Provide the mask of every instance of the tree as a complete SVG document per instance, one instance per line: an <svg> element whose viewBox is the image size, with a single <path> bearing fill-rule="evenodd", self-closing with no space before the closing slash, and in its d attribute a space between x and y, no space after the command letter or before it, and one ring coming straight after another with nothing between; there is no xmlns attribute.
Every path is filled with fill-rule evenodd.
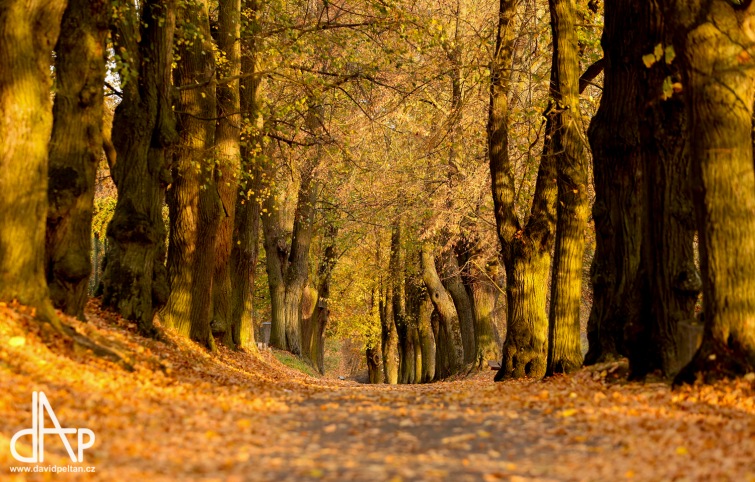
<svg viewBox="0 0 755 482"><path fill-rule="evenodd" d="M627 0L610 2L605 7L605 25L601 42L604 52L604 89L598 111L591 121L588 134L593 156L593 168L595 195L593 209L596 237L596 249L591 270L593 301L587 327L589 349L585 357L585 364L591 364L616 360L627 353L624 340L624 326L640 326L642 283L640 268L642 241L644 196L637 193L644 192L643 162L640 135L640 81L642 65L642 30L640 24L647 20L638 12L642 7L636 2Z"/></svg>
<svg viewBox="0 0 755 482"><path fill-rule="evenodd" d="M240 108L244 115L245 125L241 155L241 177L239 181L240 191L236 197L233 238L231 253L231 266L232 305L230 325L231 340L228 340L228 331L224 340L226 345L255 350L252 289L254 285L254 277L258 260L262 170L260 160L262 152L262 136L258 125L261 118L258 97L260 86L260 78L254 74L258 71L257 37L258 33L258 4L256 0L248 0L245 4L248 21L245 31L249 33L250 38L241 54L242 73L246 76L241 80Z"/></svg>
<svg viewBox="0 0 755 482"><path fill-rule="evenodd" d="M88 283L91 270L90 252L95 181L96 172L102 153L102 125L104 113L105 48L110 12L109 3L105 1L87 1L71 0L63 16L60 36L55 47L55 72L56 84L53 111L53 127L49 145L47 230L45 252L45 267L47 282L53 304L67 314L84 319L84 308L88 299Z"/></svg>
<svg viewBox="0 0 755 482"><path fill-rule="evenodd" d="M487 133L488 137L490 167L497 233L501 244L501 253L506 272L507 314L507 336L504 344L501 368L496 375L496 380L525 377L541 378L545 373L547 358L548 322L545 311L548 275L550 271L551 251L555 226L555 202L557 193L555 165L550 147L545 147L538 171L537 181L529 215L526 224L522 224L515 209L516 193L513 168L509 155L509 139L508 122L509 114L507 74L511 66L515 35L516 1L501 0L494 55L491 66L491 80L489 120ZM553 117L549 111L545 130L547 139L553 136Z"/></svg>
<svg viewBox="0 0 755 482"><path fill-rule="evenodd" d="M215 169L214 148L216 101L215 86L207 81L214 73L215 65L212 40L210 36L208 3L199 0L183 7L181 11L181 39L178 50L179 58L174 77L181 89L177 106L180 139L173 166L173 182L167 193L171 227L168 257L168 267L171 289L170 296L161 314L165 325L213 350L214 342L210 328L212 312L212 287L215 251L214 246L221 209L214 180Z"/></svg>
<svg viewBox="0 0 755 482"><path fill-rule="evenodd" d="M553 99L551 148L555 157L558 191L556 236L551 286L547 374L568 373L579 369L582 364L582 355L580 329L580 310L583 256L586 224L589 206L588 202L587 161L582 141L579 102L579 66L576 27L576 8L574 0L549 0L553 38L553 53L551 89Z"/></svg>
<svg viewBox="0 0 755 482"><path fill-rule="evenodd" d="M222 57L219 63L218 76L222 78L217 87L217 124L215 140L216 152L218 157L215 183L223 210L218 229L215 247L215 270L213 282L213 310L212 317L214 329L226 333L223 339L226 346L237 347L241 340L234 341L232 319L233 304L232 269L231 261L234 242L236 206L239 193L239 177L241 170L241 153L240 138L242 118L240 95L240 76L242 68L241 55L241 0L220 0L218 14L217 47ZM226 81L223 77L231 79Z"/></svg>
<svg viewBox="0 0 755 482"><path fill-rule="evenodd" d="M153 323L154 312L167 301L170 290L164 263L166 234L162 214L165 187L172 181L166 150L178 140L171 102L171 81L176 3L172 0L147 0L140 4L138 14L134 3L123 3L114 18L113 41L119 60L123 97L115 111L112 140L118 158L110 167L112 178L118 190L118 199L113 217L107 228L109 249L103 274L103 306L112 308L127 319L136 321L141 333L151 336L156 334Z"/></svg>
<svg viewBox="0 0 755 482"><path fill-rule="evenodd" d="M3 114L0 120L0 185L0 214L4 222L0 233L0 299L6 301L14 300L35 307L39 318L60 326L48 298L49 291L45 279L45 222L47 211L47 197L48 145L53 123L50 89L51 85L50 71L51 53L58 39L65 2L36 1L24 2L13 0L0 4L0 110Z"/></svg>
<svg viewBox="0 0 755 482"><path fill-rule="evenodd" d="M755 92L755 71L752 67L755 35L750 27L755 20L755 3L750 1L711 0L688 2L669 1L665 14L673 29L674 46L682 60L682 81L688 112L688 147L691 158L691 178L698 230L704 301L705 329L702 344L692 361L677 377L677 381L692 381L699 372L707 379L755 371L755 236L755 169L753 161L752 121Z"/></svg>

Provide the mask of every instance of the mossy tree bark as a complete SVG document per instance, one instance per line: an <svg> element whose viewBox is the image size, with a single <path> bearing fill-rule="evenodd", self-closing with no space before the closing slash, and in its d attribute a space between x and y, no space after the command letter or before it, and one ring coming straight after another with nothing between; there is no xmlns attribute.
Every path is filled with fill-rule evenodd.
<svg viewBox="0 0 755 482"><path fill-rule="evenodd" d="M258 259L260 220L260 195L262 171L261 161L262 137L257 127L260 114L258 96L260 85L260 77L249 75L241 80L240 99L240 107L245 119L244 143L241 152L241 169L242 173L239 183L240 191L235 200L236 204L234 220L233 243L231 251L231 267L232 305L230 327L224 339L225 345L256 351L254 332L253 305L253 294L254 278ZM243 75L252 74L258 70L256 46L256 40L253 36L244 51L241 60ZM256 31L256 17L258 9L256 0L248 0L246 6L252 15L250 19L252 31ZM230 331L231 339L227 339Z"/></svg>
<svg viewBox="0 0 755 482"><path fill-rule="evenodd" d="M173 167L173 183L168 193L171 226L168 262L171 291L168 301L161 314L165 324L210 349L214 349L214 340L210 329L214 259L214 243L221 209L214 181L214 146L216 101L214 84L205 81L214 74L215 66L212 41L210 35L208 3L200 1L184 6L181 12L183 22L191 21L199 36L181 42L178 51L180 56L175 73L176 85L192 87L181 90L178 103L180 139Z"/></svg>
<svg viewBox="0 0 755 482"><path fill-rule="evenodd" d="M501 0L494 59L491 65L491 100L488 125L489 155L495 215L498 236L501 243L502 256L507 276L507 336L504 344L501 368L496 375L496 380L525 377L539 378L545 375L547 357L548 323L545 311L547 283L550 270L550 254L555 223L556 176L552 153L547 141L553 134L551 113L546 124L546 143L539 169L533 201L526 225L522 225L515 211L515 191L513 167L508 154L508 72L511 67L517 2L509 0Z"/></svg>
<svg viewBox="0 0 755 482"><path fill-rule="evenodd" d="M752 120L755 91L755 32L752 27L755 22L755 1L710 0L685 2L672 1L666 15L675 32L674 44L682 60L683 86L688 108L688 133L692 187L698 227L704 299L705 327L702 344L692 361L677 377L677 381L693 381L698 373L707 380L755 371L755 216L755 169L753 163Z"/></svg>
<svg viewBox="0 0 755 482"><path fill-rule="evenodd" d="M0 300L7 301L15 300L36 307L38 316L58 324L49 299L44 266L45 240L45 223L47 211L48 165L48 145L53 123L50 90L51 86L50 67L52 61L51 53L58 39L65 2L10 0L0 4L0 110L3 114L0 119L0 215L3 221L0 231Z"/></svg>
<svg viewBox="0 0 755 482"><path fill-rule="evenodd" d="M217 155L216 184L223 210L218 230L215 246L215 270L213 282L213 331L222 332L224 344L232 348L238 345L234 341L232 324L233 300L231 253L234 243L234 229L241 163L240 133L242 120L240 94L240 80L236 79L219 83L217 87L217 124L215 142ZM217 48L225 57L222 68L218 69L218 76L231 78L238 77L241 73L241 0L220 0L218 14Z"/></svg>
<svg viewBox="0 0 755 482"><path fill-rule="evenodd" d="M640 324L642 284L639 271L642 245L643 195L644 181L641 151L639 105L642 56L649 52L642 52L641 4L630 0L618 0L605 5L605 25L601 41L604 53L604 88L599 108L591 122L588 134L592 150L595 197L593 208L596 236L596 249L591 270L593 290L593 302L587 326L589 349L585 357L586 365L615 360L627 354L624 342L624 327Z"/></svg>
<svg viewBox="0 0 755 482"><path fill-rule="evenodd" d="M369 384L378 384L383 383L383 377L381 365L380 353L378 349L370 346L366 350Z"/></svg>
<svg viewBox="0 0 755 482"><path fill-rule="evenodd" d="M583 360L580 330L580 312L584 246L589 206L587 187L587 159L582 141L581 116L579 106L579 63L576 24L576 5L574 0L549 0L553 39L553 58L551 70L551 94L554 105L553 115L552 148L555 158L558 183L557 220L550 303L548 357L547 374L570 373L580 368Z"/></svg>
<svg viewBox="0 0 755 482"><path fill-rule="evenodd" d="M107 229L109 251L107 255L102 279L103 287L103 305L117 311L126 319L135 320L141 333L151 336L155 335L153 320L155 311L167 301L169 290L165 265L165 227L162 216L165 187L172 181L165 151L177 141L174 118L171 103L171 76L176 4L174 0L145 0L138 15L134 4L128 4L126 12L119 16L113 28L113 41L116 49L130 68L122 79L123 99L116 109L113 124L112 142L117 152L116 162L110 166L112 178L118 190L118 199L113 217Z"/></svg>
<svg viewBox="0 0 755 482"><path fill-rule="evenodd" d="M462 275L465 288L472 303L474 318L475 346L474 365L480 370L488 368L487 360L500 360L500 345L497 339L495 323L493 318L498 294L498 288L495 284L495 280L498 276L499 264L496 260L485 260L472 244L467 242L457 248L463 266Z"/></svg>
<svg viewBox="0 0 755 482"><path fill-rule="evenodd" d="M53 128L49 146L47 227L45 257L46 276L53 304L67 314L84 319L84 308L88 299L88 283L91 270L91 230L96 172L103 146L102 129L104 102L103 86L105 75L105 42L108 32L110 13L109 3L105 1L71 0L64 12L59 39L55 48L56 56L55 68L56 86L53 110Z"/></svg>

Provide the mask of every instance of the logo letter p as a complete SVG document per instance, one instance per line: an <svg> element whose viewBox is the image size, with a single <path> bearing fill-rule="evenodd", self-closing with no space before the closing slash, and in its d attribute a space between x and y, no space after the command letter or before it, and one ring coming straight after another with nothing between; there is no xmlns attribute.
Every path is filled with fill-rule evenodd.
<svg viewBox="0 0 755 482"><path fill-rule="evenodd" d="M93 446L95 441L95 436L92 430L85 428L79 428L78 431L78 461L79 463L83 462L83 454L84 450L89 448ZM85 445L83 439L84 434L88 435L88 439Z"/></svg>

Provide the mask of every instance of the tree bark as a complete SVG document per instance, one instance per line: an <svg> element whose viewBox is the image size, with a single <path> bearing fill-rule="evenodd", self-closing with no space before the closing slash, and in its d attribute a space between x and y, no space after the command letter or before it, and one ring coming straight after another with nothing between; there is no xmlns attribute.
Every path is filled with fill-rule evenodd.
<svg viewBox="0 0 755 482"><path fill-rule="evenodd" d="M689 182L689 156L686 148L686 115L683 95L664 93L664 85L681 80L677 62L666 56L649 67L639 65L643 104L640 108L642 149L645 178L645 204L642 260L644 303L641 329L626 330L634 336L638 330L641 338L627 343L631 378L640 379L650 372L658 369L665 377L673 377L689 360L688 340L683 340L682 324L693 322L695 304L702 285L694 259L694 238L696 226ZM643 20L642 52L653 52L657 45L669 46L672 38L666 33L660 1L645 2L640 15ZM645 345L637 347L637 340Z"/></svg>
<svg viewBox="0 0 755 482"><path fill-rule="evenodd" d="M452 299L444 287L437 273L432 246L428 243L423 243L421 250L421 268L423 281L435 309L439 316L439 328L436 340L436 353L441 353L436 359L436 378L445 378L456 373L461 369L463 360L463 351L458 316Z"/></svg>
<svg viewBox="0 0 755 482"><path fill-rule="evenodd" d="M698 373L707 380L755 371L755 216L755 169L753 162L752 120L755 91L754 51L755 35L751 27L755 21L755 3L713 0L688 2L672 1L670 10L666 12L668 21L673 23L676 49L681 54L684 92L688 108L688 136L691 159L691 177L699 237L704 299L705 327L702 344L692 361L677 377L677 381L693 381Z"/></svg>
<svg viewBox="0 0 755 482"><path fill-rule="evenodd" d="M459 322L463 353L463 364L468 365L475 363L475 318L472 301L466 289L462 280L461 271L456 253L452 250L448 250L443 256L443 284L453 301Z"/></svg>
<svg viewBox="0 0 755 482"><path fill-rule="evenodd" d="M215 269L213 283L213 330L224 334L223 341L229 347L235 347L232 324L233 300L231 253L234 243L235 218L241 166L241 152L240 141L241 123L240 80L236 79L226 82L219 83L217 87L217 124L215 142L217 157L216 177L215 181L223 210L222 216L219 224L215 246ZM225 56L224 68L218 69L218 77L238 77L241 73L241 0L221 0L218 4L218 21L217 46L221 54Z"/></svg>
<svg viewBox="0 0 755 482"><path fill-rule="evenodd" d="M368 346L366 349L366 354L368 370L368 378L370 384L379 384L383 382L381 366L380 353L375 347Z"/></svg>
<svg viewBox="0 0 755 482"><path fill-rule="evenodd" d="M118 190L118 199L113 217L106 231L109 249L103 274L103 306L114 309L126 319L135 320L141 333L150 336L156 335L153 323L154 312L168 299L169 288L165 266L165 228L162 215L165 187L172 181L165 151L177 141L171 102L171 73L176 4L174 0L146 0L141 7L141 15L137 15L133 4L129 4L129 13L118 20L114 27L113 42L122 59L130 68L122 78L123 97L115 112L112 141L118 156L116 162L110 166L112 178ZM139 26L139 32L134 31L134 25Z"/></svg>
<svg viewBox="0 0 755 482"><path fill-rule="evenodd" d="M209 83L201 88L181 90L178 103L180 139L173 168L174 181L168 192L171 228L168 261L171 293L161 316L166 325L210 349L214 349L214 339L210 330L214 260L214 244L221 210L214 181L214 163L210 161L214 147L215 121L211 119L216 111L215 87ZM189 42L182 42L178 50L180 57L175 73L175 80L178 85L198 84L214 73L215 67L212 43L210 37L208 3L200 1L186 6L181 12L184 20L192 19L203 40L193 39Z"/></svg>
<svg viewBox="0 0 755 482"><path fill-rule="evenodd" d="M550 269L550 254L555 223L556 175L552 149L548 141L553 135L551 112L546 123L546 140L539 168L535 191L527 224L523 227L515 210L515 191L513 167L508 154L508 71L511 66L514 36L515 1L501 0L494 58L491 68L491 99L488 126L489 155L495 216L498 236L501 243L502 257L507 275L507 336L504 344L501 368L496 375L496 380L524 377L540 378L546 374L548 323L545 311L547 282Z"/></svg>
<svg viewBox="0 0 755 482"><path fill-rule="evenodd" d="M548 361L547 374L570 373L580 368L583 360L580 330L580 312L585 234L589 206L587 187L587 160L582 142L579 102L579 64L576 25L576 6L574 0L549 0L553 38L553 58L551 74L551 93L554 104L552 146L555 156L558 184L557 221L550 304L549 326Z"/></svg>
<svg viewBox="0 0 755 482"><path fill-rule="evenodd" d="M270 289L272 316L271 345L277 348L287 350L297 355L302 355L301 318L301 304L303 292L308 280L308 270L309 250L311 242L317 189L314 173L316 161L303 168L301 183L297 192L297 202L294 218L293 232L289 251L284 235L279 213L274 205L274 200L270 196L265 202L266 213L262 218L267 264L268 280Z"/></svg>
<svg viewBox="0 0 755 482"><path fill-rule="evenodd" d="M588 134L593 155L593 169L595 196L593 208L596 236L596 249L591 270L593 293L593 303L587 327L589 350L585 357L585 365L615 360L627 354L624 342L624 327L640 325L642 282L639 271L641 255L644 196L638 195L645 188L641 153L639 105L642 62L642 38L640 4L631 0L618 0L605 5L605 26L601 42L604 50L604 88L599 108L591 122Z"/></svg>
<svg viewBox="0 0 755 482"><path fill-rule="evenodd" d="M262 136L258 129L260 113L258 99L260 78L250 75L241 80L240 99L240 107L250 131L244 134L244 142L241 152L241 169L242 175L238 185L240 192L235 195L235 211L231 253L231 270L232 304L230 328L226 333L224 341L228 346L256 351L254 333L253 298L254 281L259 251L261 169ZM240 60L243 74L252 74L258 70L257 40L253 36ZM258 5L256 0L247 0L245 6L250 14L249 22L257 22ZM228 339L228 331L232 339Z"/></svg>
<svg viewBox="0 0 755 482"><path fill-rule="evenodd" d="M57 319L48 298L49 291L45 279L45 225L47 209L48 169L48 145L53 123L50 90L51 86L50 67L52 60L50 55L57 41L66 2L24 1L9 0L0 5L0 119L0 214L3 221L0 230L0 300L7 301L17 300L24 304L36 307L38 317L57 325Z"/></svg>
<svg viewBox="0 0 755 482"><path fill-rule="evenodd" d="M52 303L64 313L84 319L84 308L88 299L88 283L91 272L91 229L94 199L95 175L102 151L102 128L104 105L103 83L105 76L105 42L108 32L109 4L104 1L71 0L63 16L60 35L56 48L56 90L53 111L53 128L49 146L47 231L46 235L45 270Z"/></svg>
<svg viewBox="0 0 755 482"><path fill-rule="evenodd" d="M381 348L383 364L384 383L389 384L397 384L399 377L399 363L398 336L394 317L393 304L392 300L393 296L393 287L389 281L386 285L385 291L381 297L379 304L379 308L381 325Z"/></svg>
<svg viewBox="0 0 755 482"><path fill-rule="evenodd" d="M426 383L430 382L434 379L436 370L436 348L431 319L434 309L432 301L425 290L418 307L417 319L420 355L422 360L419 383Z"/></svg>

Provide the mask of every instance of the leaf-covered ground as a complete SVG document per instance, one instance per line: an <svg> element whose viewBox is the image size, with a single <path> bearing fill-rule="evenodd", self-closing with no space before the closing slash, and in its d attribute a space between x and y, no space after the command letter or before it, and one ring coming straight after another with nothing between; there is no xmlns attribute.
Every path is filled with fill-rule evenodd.
<svg viewBox="0 0 755 482"><path fill-rule="evenodd" d="M50 343L51 336L38 328L28 312L0 305L0 480L209 480L226 481L267 480L354 480L377 481L443 480L579 481L646 480L755 481L755 390L753 379L673 390L663 384L621 384L621 366L611 365L545 381L492 382L492 371L464 380L417 386L368 386L349 381L309 378L279 364L269 352L260 356L224 351L213 357L177 337L160 342L138 338L129 325L91 304L88 325L66 319L90 337L117 350L135 369L130 372L62 342ZM31 426L31 395L34 390L44 391L63 426L92 428L97 437L96 445L85 453L85 465L95 465L96 474L10 474L9 440L16 431ZM71 464L60 441L46 437L45 464ZM31 454L27 437L18 450Z"/></svg>

